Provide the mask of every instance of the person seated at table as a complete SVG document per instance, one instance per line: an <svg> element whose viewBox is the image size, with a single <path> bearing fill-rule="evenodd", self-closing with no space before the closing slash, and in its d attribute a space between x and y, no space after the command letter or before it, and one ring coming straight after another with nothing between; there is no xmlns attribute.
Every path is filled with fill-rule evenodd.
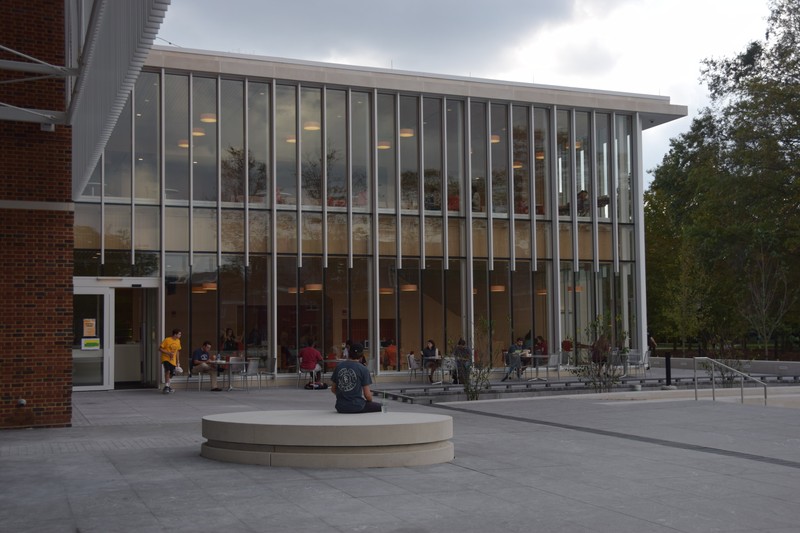
<svg viewBox="0 0 800 533"><path fill-rule="evenodd" d="M438 351L433 340L428 340L425 348L422 349L423 363L424 367L429 370L429 382L434 384L434 375L441 363L441 361L438 357Z"/></svg>
<svg viewBox="0 0 800 533"><path fill-rule="evenodd" d="M394 340L390 339L387 345L384 349L384 369L395 369L397 364L397 346Z"/></svg>
<svg viewBox="0 0 800 533"><path fill-rule="evenodd" d="M361 344L355 343L349 347L349 359L338 364L334 370L331 379L332 383L331 390L336 396L335 409L340 413L364 413L381 411L381 404L374 402L370 387L371 377L368 369L358 361L363 357L363 348Z"/></svg>
<svg viewBox="0 0 800 533"><path fill-rule="evenodd" d="M211 384L211 391L221 391L217 383L217 367L209 362L211 358L209 351L213 345L207 340L203 342L202 346L193 352L191 362L192 367L191 369L192 373L200 374L201 373L206 373L210 376Z"/></svg>
<svg viewBox="0 0 800 533"><path fill-rule="evenodd" d="M507 368L505 376L500 381L506 381L510 376L512 372L516 372L518 379L521 375L522 370L521 359L523 348L523 338L517 338L516 343L509 348L507 355Z"/></svg>
<svg viewBox="0 0 800 533"><path fill-rule="evenodd" d="M534 345L534 353L538 355L543 355L547 354L547 344L544 338L540 335L536 337Z"/></svg>
<svg viewBox="0 0 800 533"><path fill-rule="evenodd" d="M316 348L316 342L313 342L299 351L298 356L300 360L300 368L305 371L312 372L312 382L319 382L320 378L320 372L322 368L323 359L320 352Z"/></svg>

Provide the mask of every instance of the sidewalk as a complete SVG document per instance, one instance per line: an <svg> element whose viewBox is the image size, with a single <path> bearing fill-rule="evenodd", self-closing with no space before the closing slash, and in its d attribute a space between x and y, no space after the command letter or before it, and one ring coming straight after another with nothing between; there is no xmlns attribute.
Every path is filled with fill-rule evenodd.
<svg viewBox="0 0 800 533"><path fill-rule="evenodd" d="M454 419L455 461L431 467L389 469L325 470L274 468L220 463L200 458L200 418L206 414L267 409L333 409L331 392L280 387L246 392L201 392L191 389L166 396L151 390L74 393L73 428L0 431L0 520L4 531L25 532L194 531L343 532L347 531L450 532L532 531L541 532L704 532L708 531L795 532L800 501L800 427L797 410L775 405L739 404L737 395L722 401L693 401L693 390L545 396L424 406L391 402L390 410L451 414ZM769 396L799 406L800 387L772 387Z"/></svg>

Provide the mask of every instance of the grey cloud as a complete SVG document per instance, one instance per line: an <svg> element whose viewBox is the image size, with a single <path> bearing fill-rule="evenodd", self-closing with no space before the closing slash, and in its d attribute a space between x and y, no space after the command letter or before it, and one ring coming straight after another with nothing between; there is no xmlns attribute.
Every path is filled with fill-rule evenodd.
<svg viewBox="0 0 800 533"><path fill-rule="evenodd" d="M506 49L548 25L566 22L572 15L575 1L532 0L495 0L488 2L441 0L409 0L398 2L312 0L296 2L264 2L260 0L242 0L227 2L208 0L173 0L158 36L180 46L310 60L327 60L333 50L345 57L370 57L383 62L375 66L462 75L486 70L501 59L497 57L499 50Z"/></svg>

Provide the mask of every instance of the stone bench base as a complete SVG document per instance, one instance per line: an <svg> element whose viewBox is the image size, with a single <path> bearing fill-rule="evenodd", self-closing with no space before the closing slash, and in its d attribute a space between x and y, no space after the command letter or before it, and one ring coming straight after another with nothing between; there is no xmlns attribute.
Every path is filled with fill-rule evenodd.
<svg viewBox="0 0 800 533"><path fill-rule="evenodd" d="M340 414L333 411L296 410L292 411L263 411L210 415L202 418L202 435L208 440L201 446L201 455L206 458L229 462L273 466L319 468L351 468L419 466L448 462L454 458L454 448L452 442L452 417L444 415L409 413L394 413Z"/></svg>

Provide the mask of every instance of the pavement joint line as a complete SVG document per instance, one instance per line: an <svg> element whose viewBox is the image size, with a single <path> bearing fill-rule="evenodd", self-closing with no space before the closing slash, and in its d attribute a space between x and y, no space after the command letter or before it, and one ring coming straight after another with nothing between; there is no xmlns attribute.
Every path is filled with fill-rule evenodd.
<svg viewBox="0 0 800 533"><path fill-rule="evenodd" d="M572 430L587 433L635 441L668 447L743 459L792 468L800 469L800 462L768 457L759 455L679 442L600 429L543 420L526 418L496 413L490 413L446 405L441 403L434 403L432 407L469 414L478 415L518 422L541 425L562 429Z"/></svg>

